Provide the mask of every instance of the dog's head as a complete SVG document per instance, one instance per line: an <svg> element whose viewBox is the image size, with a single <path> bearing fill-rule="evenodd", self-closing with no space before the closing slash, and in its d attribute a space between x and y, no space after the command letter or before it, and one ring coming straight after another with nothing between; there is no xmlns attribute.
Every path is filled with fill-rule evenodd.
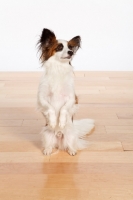
<svg viewBox="0 0 133 200"><path fill-rule="evenodd" d="M73 38L69 41L61 40L57 40L55 34L51 31L47 29L44 28L41 35L40 39L38 43L39 43L39 48L41 51L41 57L42 62L47 61L50 57L54 56L55 59L61 62L70 62L72 59L74 55L80 46L81 40L80 36L77 36Z"/></svg>

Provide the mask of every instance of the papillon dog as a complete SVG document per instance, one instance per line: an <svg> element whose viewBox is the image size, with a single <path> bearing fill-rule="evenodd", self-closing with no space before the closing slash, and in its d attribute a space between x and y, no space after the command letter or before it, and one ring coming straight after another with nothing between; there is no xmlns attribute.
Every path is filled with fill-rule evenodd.
<svg viewBox="0 0 133 200"><path fill-rule="evenodd" d="M77 109L77 96L75 95L74 82L74 77L73 68L71 62L76 52L80 46L81 40L80 36L76 36L69 41L63 40L58 40L55 35L51 30L44 28L38 43L41 54L40 58L42 62L44 69L44 73L40 82L38 90L38 109L42 112L46 119L46 125L41 132L42 136L43 148L44 148L43 152L46 156L52 153L53 149L57 148L62 150L66 150L70 155L75 155L77 151L83 149L87 147L88 143L83 137L87 134L93 129L94 125L94 121L90 119L77 120L73 120L73 116Z"/></svg>

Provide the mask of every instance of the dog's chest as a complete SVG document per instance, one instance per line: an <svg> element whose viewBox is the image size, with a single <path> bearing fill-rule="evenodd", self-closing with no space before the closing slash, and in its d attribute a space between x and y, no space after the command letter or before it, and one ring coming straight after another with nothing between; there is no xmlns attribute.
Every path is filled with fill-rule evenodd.
<svg viewBox="0 0 133 200"><path fill-rule="evenodd" d="M49 102L53 104L54 102L54 104L58 102L62 103L66 102L69 98L69 96L72 90L73 86L73 81L69 75L69 77L67 76L52 76L48 78L48 89L49 93L48 96Z"/></svg>
<svg viewBox="0 0 133 200"><path fill-rule="evenodd" d="M49 95L50 99L53 99L55 101L62 101L66 100L66 99L69 95L71 90L72 84L70 87L70 83L69 83L64 80L56 80L54 79L52 83L50 81L49 86Z"/></svg>
<svg viewBox="0 0 133 200"><path fill-rule="evenodd" d="M52 64L48 66L47 66L45 75L44 80L46 88L47 86L48 95L48 99L50 103L52 102L54 103L58 101L58 102L62 103L67 101L70 95L70 94L74 92L73 90L74 86L73 75L72 69L70 65L56 65L56 63Z"/></svg>
<svg viewBox="0 0 133 200"><path fill-rule="evenodd" d="M59 93L64 94L65 92L65 94L69 92L70 87L74 86L73 85L73 79L70 74L51 74L53 75L49 75L47 78L49 89L51 93L57 93L55 94Z"/></svg>

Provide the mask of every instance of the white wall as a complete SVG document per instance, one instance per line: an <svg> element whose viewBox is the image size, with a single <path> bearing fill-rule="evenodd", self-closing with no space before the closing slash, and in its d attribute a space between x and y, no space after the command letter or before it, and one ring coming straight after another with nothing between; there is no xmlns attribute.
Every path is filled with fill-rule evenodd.
<svg viewBox="0 0 133 200"><path fill-rule="evenodd" d="M37 50L35 46L41 32L44 27L48 28L54 31L58 39L64 39L68 40L77 35L82 36L82 48L78 52L72 63L76 70L129 70L133 70L133 0L5 0L0 0L0 71L36 71L40 70L40 65L38 59Z"/></svg>

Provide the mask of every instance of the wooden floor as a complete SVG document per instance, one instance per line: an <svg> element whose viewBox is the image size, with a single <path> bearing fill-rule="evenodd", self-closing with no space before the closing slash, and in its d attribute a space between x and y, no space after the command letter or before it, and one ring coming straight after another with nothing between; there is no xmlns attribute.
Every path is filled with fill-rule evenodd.
<svg viewBox="0 0 133 200"><path fill-rule="evenodd" d="M41 73L36 72L8 73L1 72L0 75L0 200L133 200L133 72L76 72L75 77L76 91L79 99L80 107L78 112L75 116L75 119L87 118L91 118L95 119L96 127L93 133L88 136L88 140L90 141L90 145L88 149L83 151L78 152L76 156L72 157L65 152L57 152L50 156L44 156L42 152L39 132L44 125L45 127L45 121L41 114L36 109L36 97L37 89Z"/></svg>

